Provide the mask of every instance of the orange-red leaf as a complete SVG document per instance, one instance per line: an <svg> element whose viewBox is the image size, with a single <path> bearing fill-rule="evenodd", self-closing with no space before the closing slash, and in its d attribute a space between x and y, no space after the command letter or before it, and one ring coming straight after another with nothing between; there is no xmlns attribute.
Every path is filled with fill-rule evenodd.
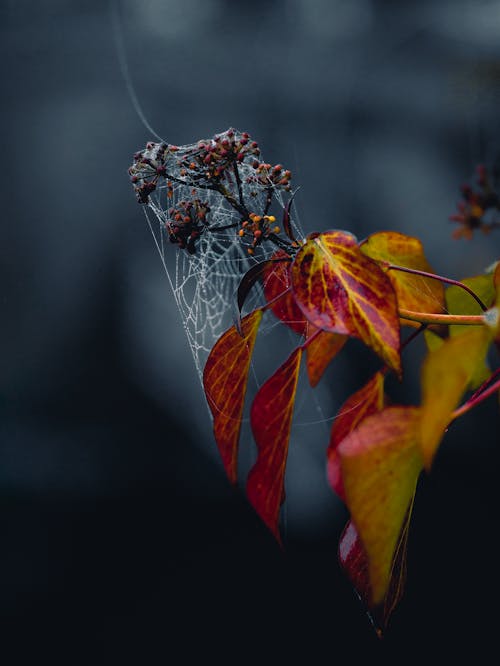
<svg viewBox="0 0 500 666"><path fill-rule="evenodd" d="M233 326L220 337L211 351L204 369L203 380L204 391L214 420L214 434L226 473L233 484L237 481L237 461L240 430L250 362L259 325L262 318L262 310L256 310L244 317L241 322L242 336Z"/></svg>
<svg viewBox="0 0 500 666"><path fill-rule="evenodd" d="M302 336L306 336L307 326L307 321L299 307L297 305L291 292L290 263L285 260L288 255L283 250L278 250L271 258L272 262L269 262L263 275L264 281L264 294L267 302L271 303L270 308L275 316L297 333ZM279 261L282 257L283 261Z"/></svg>
<svg viewBox="0 0 500 666"><path fill-rule="evenodd" d="M334 357L340 352L349 337L340 334L332 333L322 330L318 331L312 324L308 324L308 338L311 339L306 348L306 356L307 360L306 364L308 377L311 386L314 387L318 384L325 370Z"/></svg>
<svg viewBox="0 0 500 666"><path fill-rule="evenodd" d="M401 375L399 320L397 310L396 295L389 279L376 263L362 253L354 236L347 232L335 230L311 236L299 250L291 266L292 289L297 303L308 320L315 326L331 332L357 337L374 350L391 368Z"/></svg>
<svg viewBox="0 0 500 666"><path fill-rule="evenodd" d="M308 338L313 338L308 344L306 348L308 378L312 387L316 386L330 362L342 348L348 337L324 331L318 331L304 316L297 304L291 291L290 262L279 261L280 258L286 259L288 255L279 249L268 263L264 275L264 292L267 302L271 304L270 308L275 315L279 319L297 333Z"/></svg>
<svg viewBox="0 0 500 666"><path fill-rule="evenodd" d="M486 326L469 327L470 330L447 339L433 351L429 352L422 366L422 417L420 427L420 445L426 468L429 469L452 416L452 412L457 406L463 394L474 378L478 367L482 367L492 334Z"/></svg>
<svg viewBox="0 0 500 666"><path fill-rule="evenodd" d="M332 488L341 498L345 500L338 448L343 439L360 425L364 418L383 409L384 405L384 374L378 371L363 387L348 398L341 407L333 423L327 455L327 477Z"/></svg>
<svg viewBox="0 0 500 666"><path fill-rule="evenodd" d="M272 269L276 260L274 259L269 259L254 265L247 271L241 279L235 294L234 296L233 309L235 324L238 331L241 335L241 313L246 299L249 293L258 280L264 276L268 271ZM282 256L286 256L284 252Z"/></svg>
<svg viewBox="0 0 500 666"><path fill-rule="evenodd" d="M366 239L360 246L363 253L381 264L382 268L387 264L391 264L430 273L435 273L425 257L422 244L419 239L396 232L390 231L374 233ZM431 313L442 313L444 309L444 291L443 286L438 280L397 270L388 270L387 274L396 292L399 307L408 310ZM405 325L420 326L417 322L411 322L405 319Z"/></svg>
<svg viewBox="0 0 500 666"><path fill-rule="evenodd" d="M295 349L285 362L260 388L251 407L251 424L258 451L257 461L249 473L247 484L247 495L250 502L263 521L280 542L279 527L278 529L280 507L284 499L284 479L295 396L302 352L300 347Z"/></svg>
<svg viewBox="0 0 500 666"><path fill-rule="evenodd" d="M395 563L412 504L418 477L422 468L422 459L417 439L420 419L420 409L413 407L394 406L369 416L339 444L338 450L341 460L341 467L347 505L368 559L368 570L370 586L370 607L376 607L384 602L389 592Z"/></svg>

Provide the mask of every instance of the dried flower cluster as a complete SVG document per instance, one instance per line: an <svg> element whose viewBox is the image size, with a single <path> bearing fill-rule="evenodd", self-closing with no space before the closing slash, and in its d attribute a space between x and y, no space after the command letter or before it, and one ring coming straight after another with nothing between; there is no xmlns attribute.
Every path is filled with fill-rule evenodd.
<svg viewBox="0 0 500 666"><path fill-rule="evenodd" d="M247 133L230 129L207 140L201 140L189 146L181 147L164 143L147 142L144 150L136 152L129 173L139 204L149 204L151 195L157 190L160 208L166 212L165 229L171 242L193 254L196 250L196 241L204 231L235 229L238 236L246 246L248 254L252 255L256 247L266 240L270 240L280 247L286 247L290 240L276 237L281 231L275 223L276 219L270 212L274 192L290 192L292 174L280 164L274 166L259 159L260 147ZM218 219L207 220L207 216L212 207L214 193L224 198L237 219L223 226ZM183 200L173 203L175 188L182 186L190 188L190 192L184 192ZM200 190L209 191L208 201L201 201ZM289 209L286 210L287 222L285 232L289 227ZM166 196L167 202L161 202L161 196Z"/></svg>

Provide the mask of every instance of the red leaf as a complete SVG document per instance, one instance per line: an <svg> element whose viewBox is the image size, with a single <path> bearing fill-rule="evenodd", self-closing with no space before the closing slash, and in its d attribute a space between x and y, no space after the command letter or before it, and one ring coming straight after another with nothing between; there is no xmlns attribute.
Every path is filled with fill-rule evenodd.
<svg viewBox="0 0 500 666"><path fill-rule="evenodd" d="M290 263L285 262L277 263L281 257L285 258L289 255L280 249L273 256L265 271L264 290L267 302L271 304L271 310L280 320L301 336L312 338L317 331L316 327L307 320L295 300L291 288ZM347 336L321 331L306 346L308 378L312 387L316 386L329 363L341 349L347 340Z"/></svg>
<svg viewBox="0 0 500 666"><path fill-rule="evenodd" d="M343 483L341 474L340 459L337 449L342 440L360 425L363 419L372 414L381 411L384 406L384 374L378 371L362 388L350 396L342 406L333 423L327 455L327 477L331 486L341 499L345 500Z"/></svg>
<svg viewBox="0 0 500 666"><path fill-rule="evenodd" d="M295 349L285 362L264 384L258 391L251 408L251 424L258 451L257 461L249 474L247 484L247 493L249 501L279 542L281 542L278 525L280 507L284 500L284 479L295 396L302 353L301 347Z"/></svg>
<svg viewBox="0 0 500 666"><path fill-rule="evenodd" d="M350 519L346 524L339 541L338 552L339 562L342 569L349 579L359 597L368 609L370 604L371 590L368 568L368 560L354 523Z"/></svg>
<svg viewBox="0 0 500 666"><path fill-rule="evenodd" d="M256 310L242 319L242 336L233 326L220 337L211 351L204 369L203 380L204 391L214 420L214 434L227 475L232 483L237 483L237 461L239 438L249 367L256 336L262 316L262 310Z"/></svg>
<svg viewBox="0 0 500 666"><path fill-rule="evenodd" d="M410 507L399 538L392 566L390 583L384 601L379 605L374 607L371 601L372 593L370 584L368 559L359 535L353 522L348 521L339 541L339 547L338 551L340 566L349 579L367 610L370 618L379 637L381 637L386 628L393 611L403 596L406 579L407 565L406 567L409 526L411 514L411 507Z"/></svg>
<svg viewBox="0 0 500 666"><path fill-rule="evenodd" d="M313 388L317 385L323 374L326 368L334 357L340 352L349 337L340 334L332 333L322 330L318 331L313 325L309 323L307 330L308 339L312 339L307 344L306 350L307 358L307 371L310 384Z"/></svg>
<svg viewBox="0 0 500 666"><path fill-rule="evenodd" d="M235 301L233 305L234 320L237 330L241 335L241 312L248 294L254 285L260 278L265 276L273 271L276 262L287 263L287 270L289 265L289 257L288 262L286 253L282 252L282 254L271 259L260 262L249 269L242 278L235 294Z"/></svg>
<svg viewBox="0 0 500 666"><path fill-rule="evenodd" d="M295 299L305 316L314 326L328 331L357 337L374 350L390 368L401 374L399 321L395 291L389 279L376 263L364 255L361 251L354 236L347 232L335 230L311 236L299 250L291 266L292 287Z"/></svg>
<svg viewBox="0 0 500 666"><path fill-rule="evenodd" d="M297 305L291 291L290 262L285 261L288 256L283 250L278 250L272 257L265 268L264 277L264 293L267 302L271 304L270 308L274 315L293 330L301 336L305 336L307 329L307 321L299 307Z"/></svg>

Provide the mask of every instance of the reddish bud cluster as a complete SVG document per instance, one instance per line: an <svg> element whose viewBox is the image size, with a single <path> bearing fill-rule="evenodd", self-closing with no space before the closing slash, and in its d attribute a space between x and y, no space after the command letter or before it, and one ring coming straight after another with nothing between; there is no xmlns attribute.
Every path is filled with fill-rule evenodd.
<svg viewBox="0 0 500 666"><path fill-rule="evenodd" d="M272 215L258 215L254 213L250 213L248 220L243 220L241 224L241 228L238 234L241 238L246 237L251 237L251 244L247 251L252 255L256 247L264 240L268 239L273 234L279 234L281 230L279 226L276 225L276 218Z"/></svg>
<svg viewBox="0 0 500 666"><path fill-rule="evenodd" d="M130 167L128 171L139 203L144 204L148 203L149 197L155 190L157 186L159 178L167 175L165 160L166 155L168 151L173 152L176 150L176 146L169 146L164 143L157 144L153 142L148 142L144 150L134 153L134 164Z"/></svg>
<svg viewBox="0 0 500 666"><path fill-rule="evenodd" d="M292 176L291 171L284 169L281 164L273 165L255 160L252 165L255 171L255 175L250 176L246 179L248 183L257 183L264 186L272 186L288 192L291 188L290 181Z"/></svg>
<svg viewBox="0 0 500 666"><path fill-rule="evenodd" d="M241 134L231 129L221 135L215 135L211 141L201 141L194 147L187 151L177 163L181 176L196 180L204 179L211 181L221 179L232 165L243 162L247 156L259 156L260 150L257 143L251 140L249 134L245 132Z"/></svg>
<svg viewBox="0 0 500 666"><path fill-rule="evenodd" d="M194 254L196 241L204 230L207 224L206 216L210 209L206 202L201 202L198 198L191 201L180 201L177 207L172 207L168 210L169 218L166 224L166 229L171 243L177 244L180 249L186 249L190 254Z"/></svg>
<svg viewBox="0 0 500 666"><path fill-rule="evenodd" d="M208 197L211 202L219 196L226 200L225 208L233 209L231 222L221 228L234 228L241 224L239 236L243 239L250 255L263 240L271 239L277 246L290 245L289 212L285 210L283 223L288 240L276 239L281 230L274 225L275 217L269 214L273 196L273 190L290 191L291 172L279 164L273 166L260 160L260 148L247 132L240 133L232 128L209 139L181 147L164 143L148 142L144 149L134 154L134 163L128 170L139 204L149 204L151 195L158 189L154 208L165 211L167 207L161 199L165 195L169 206L175 206L167 211L166 228L171 241L192 254L195 250L195 241L204 229L212 230L205 218L209 204L201 204L197 197L202 189L211 191ZM176 199L183 197L182 201L176 204ZM220 229L216 221L214 229Z"/></svg>
<svg viewBox="0 0 500 666"><path fill-rule="evenodd" d="M450 216L450 220L461 225L453 233L453 238L462 238L471 239L475 230L479 229L484 233L489 233L492 229L500 226L499 221L485 221L485 215L490 211L500 211L500 197L493 188L490 177L486 168L484 165L478 165L476 169L477 178L476 182L478 189L474 189L468 184L463 184L460 188L463 198L458 204L458 212Z"/></svg>
<svg viewBox="0 0 500 666"><path fill-rule="evenodd" d="M162 143L148 142L144 150L134 153L134 164L128 169L139 203L147 204L150 194L155 191L160 177L172 177L173 173L168 173L166 160L176 154L177 159L171 162L169 167L174 172L179 174L180 178L188 185L194 186L209 183L215 185L227 175L228 179L232 179L234 165L241 163L248 158L256 158L261 154L258 144L250 138L248 132L238 133L233 128L226 132L215 136L210 140L203 140L183 152L178 146Z"/></svg>

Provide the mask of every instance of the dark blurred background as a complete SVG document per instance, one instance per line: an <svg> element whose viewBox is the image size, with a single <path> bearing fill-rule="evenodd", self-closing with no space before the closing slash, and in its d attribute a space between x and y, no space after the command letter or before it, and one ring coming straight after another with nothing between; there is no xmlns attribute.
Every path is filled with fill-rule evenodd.
<svg viewBox="0 0 500 666"><path fill-rule="evenodd" d="M186 144L233 126L253 134L268 161L283 163L294 172L297 210L304 231L341 227L363 237L376 230L393 229L419 236L436 271L458 278L482 272L498 255L499 235L452 242L448 216L455 211L461 181L470 180L477 162L493 163L500 150L500 4L492 0L393 1L371 0L153 0L116 2L114 23L107 2L9 0L0 3L2 194L0 241L0 645L1 664L52 663L71 665L194 663L201 659L232 663L287 661L300 656L310 664L369 658L381 663L441 656L451 660L471 648L477 660L496 648L498 577L496 552L499 422L494 398L449 430L433 470L420 484L410 539L408 589L383 642L378 641L336 561L336 545L347 515L327 486L324 467L328 422L317 429L298 423L290 453L284 553L280 551L238 491L229 489L218 461L202 391L164 273L126 174L133 153L152 137L137 115L123 74L127 71L148 122L167 142ZM361 385L374 359L360 351L337 361L325 379L323 414L332 415L345 397ZM403 400L418 401L416 368L410 365ZM125 71L118 61L116 38L126 54Z"/></svg>

